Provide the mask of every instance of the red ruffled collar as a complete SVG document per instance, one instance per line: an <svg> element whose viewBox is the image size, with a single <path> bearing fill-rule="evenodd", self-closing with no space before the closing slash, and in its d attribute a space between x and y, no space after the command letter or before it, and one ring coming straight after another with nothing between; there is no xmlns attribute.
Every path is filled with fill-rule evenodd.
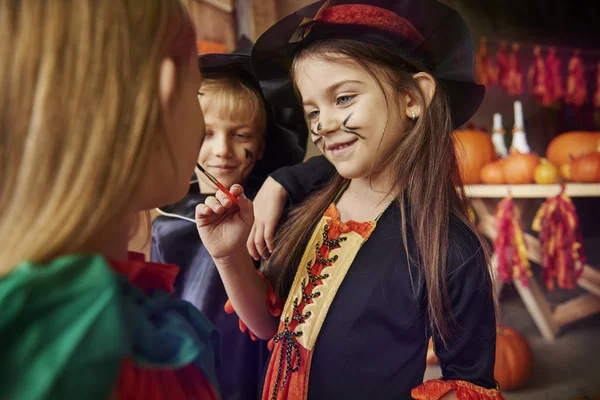
<svg viewBox="0 0 600 400"><path fill-rule="evenodd" d="M118 261L110 260L110 264L114 271L127 277L129 281L141 289L146 292L156 289L166 291L170 293L174 292L174 283L179 270L178 266L171 264L165 264L146 262L144 254L132 252L128 253L128 261Z"/></svg>

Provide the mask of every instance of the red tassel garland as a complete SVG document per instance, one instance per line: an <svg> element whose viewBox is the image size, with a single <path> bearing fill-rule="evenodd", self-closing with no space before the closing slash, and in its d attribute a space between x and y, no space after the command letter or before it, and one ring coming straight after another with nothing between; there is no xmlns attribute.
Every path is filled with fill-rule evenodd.
<svg viewBox="0 0 600 400"><path fill-rule="evenodd" d="M570 289L574 288L583 271L586 261L578 219L575 208L569 197L564 195L564 187L558 196L548 199L542 204L535 217L532 226L533 230L539 232L539 237L543 252L542 261L543 272L542 276L546 287L550 290L554 290L556 283L559 288Z"/></svg>

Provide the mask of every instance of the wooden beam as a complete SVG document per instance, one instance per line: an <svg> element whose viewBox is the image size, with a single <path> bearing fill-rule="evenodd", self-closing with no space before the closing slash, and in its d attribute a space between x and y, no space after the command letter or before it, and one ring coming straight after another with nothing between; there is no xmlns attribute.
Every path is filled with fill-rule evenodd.
<svg viewBox="0 0 600 400"><path fill-rule="evenodd" d="M251 13L252 4L252 0L235 0L234 13L236 24L236 31L237 37L245 36L249 38L253 37L251 26L252 26L251 19L252 11Z"/></svg>
<svg viewBox="0 0 600 400"><path fill-rule="evenodd" d="M600 271L588 265L585 265L583 271L582 275L578 281L578 285L593 294L600 298Z"/></svg>
<svg viewBox="0 0 600 400"><path fill-rule="evenodd" d="M534 321L544 339L548 341L554 341L559 331L561 326L555 319L549 304L545 298L534 277L528 280L528 287L524 286L519 279L512 280L530 315Z"/></svg>
<svg viewBox="0 0 600 400"><path fill-rule="evenodd" d="M203 2L219 9L224 12L231 13L233 12L233 5L231 0L202 0Z"/></svg>
<svg viewBox="0 0 600 400"><path fill-rule="evenodd" d="M250 23L251 39L254 41L276 22L278 21L277 8L275 0L248 0L251 4L251 19Z"/></svg>
<svg viewBox="0 0 600 400"><path fill-rule="evenodd" d="M223 10L205 2L195 1L189 2L189 11L196 30L197 40L220 43L224 44L227 51L231 51L235 48L236 42L235 23L234 18L232 13Z"/></svg>
<svg viewBox="0 0 600 400"><path fill-rule="evenodd" d="M600 298L592 294L585 294L560 304L555 309L553 317L554 321L561 326L563 326L600 312Z"/></svg>

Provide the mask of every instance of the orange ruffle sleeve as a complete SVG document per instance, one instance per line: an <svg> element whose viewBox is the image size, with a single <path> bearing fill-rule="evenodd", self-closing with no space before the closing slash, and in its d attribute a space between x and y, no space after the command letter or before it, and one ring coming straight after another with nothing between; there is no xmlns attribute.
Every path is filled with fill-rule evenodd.
<svg viewBox="0 0 600 400"><path fill-rule="evenodd" d="M505 400L499 389L486 389L466 381L456 380L433 379L425 382L412 390L411 394L414 399L419 400L437 400L452 391L454 391L458 400Z"/></svg>
<svg viewBox="0 0 600 400"><path fill-rule="evenodd" d="M269 280L265 277L263 273L257 270L257 274L261 277L266 284L267 289L266 304L269 311L273 316L280 316L282 311L282 304L278 300L274 290ZM258 339L248 328L240 318L239 323L239 327L242 332L248 332L248 333L253 341L257 341ZM236 313L229 299L225 304L224 309L226 313L231 314Z"/></svg>

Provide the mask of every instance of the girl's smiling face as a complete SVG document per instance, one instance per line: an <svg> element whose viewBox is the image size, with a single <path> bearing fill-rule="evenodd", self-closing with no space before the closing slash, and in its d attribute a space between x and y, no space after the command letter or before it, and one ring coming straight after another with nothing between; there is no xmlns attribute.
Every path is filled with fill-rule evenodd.
<svg viewBox="0 0 600 400"><path fill-rule="evenodd" d="M382 162L390 156L405 128L406 112L401 102L402 98L392 90L390 86L377 80L358 63L345 56L321 58L314 56L309 56L297 61L294 71L295 82L301 96L304 109L310 128L312 140L342 176L348 179L368 178L374 171L381 171Z"/></svg>

